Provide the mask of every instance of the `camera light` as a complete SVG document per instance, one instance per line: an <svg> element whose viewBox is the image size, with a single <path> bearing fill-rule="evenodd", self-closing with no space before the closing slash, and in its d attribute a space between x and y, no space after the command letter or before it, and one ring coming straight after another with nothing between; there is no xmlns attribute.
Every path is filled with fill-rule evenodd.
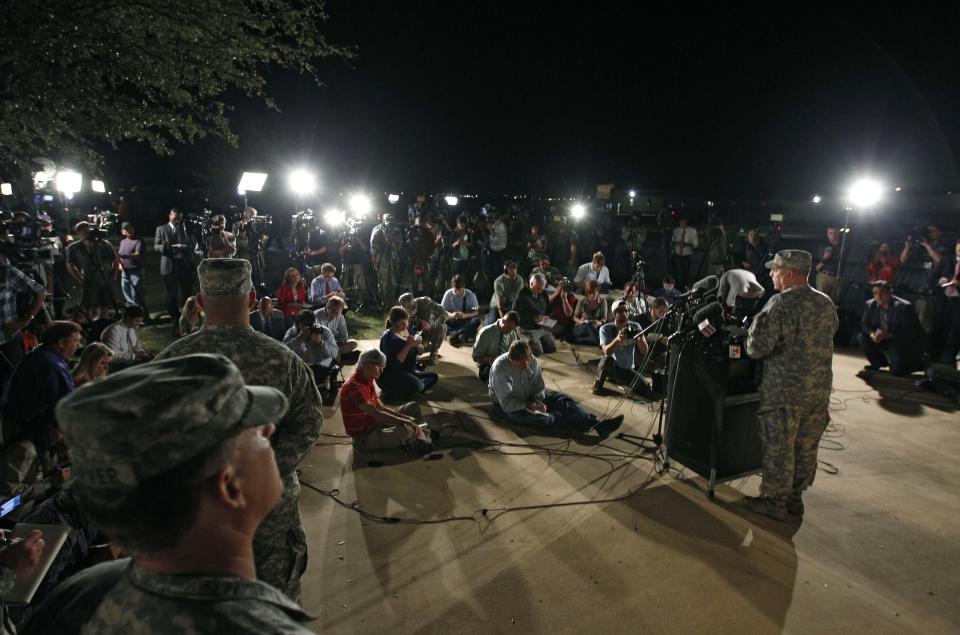
<svg viewBox="0 0 960 635"><path fill-rule="evenodd" d="M821 201L822 200L820 196L818 195L814 195L812 199L812 202L815 204L819 204Z"/></svg>
<svg viewBox="0 0 960 635"><path fill-rule="evenodd" d="M71 171L63 171L57 173L55 181L56 189L68 195L67 199L72 198L69 194L72 194L81 191L82 183L82 177L79 173Z"/></svg>
<svg viewBox="0 0 960 635"><path fill-rule="evenodd" d="M582 218L586 215L586 207L581 203L575 203L570 209L573 218L578 220Z"/></svg>
<svg viewBox="0 0 960 635"><path fill-rule="evenodd" d="M12 183L2 183L0 186L0 192L4 196L8 196L12 195Z"/></svg>
<svg viewBox="0 0 960 635"><path fill-rule="evenodd" d="M458 197L454 196L445 196L444 199L447 205L451 207L453 207L457 205L459 201Z"/></svg>
<svg viewBox="0 0 960 635"><path fill-rule="evenodd" d="M105 193L105 185L104 181L100 180L91 180L91 189L95 192L101 193Z"/></svg>
<svg viewBox="0 0 960 635"><path fill-rule="evenodd" d="M388 200L390 204L395 204L400 201L400 196L397 194L389 194L388 196Z"/></svg>
<svg viewBox="0 0 960 635"><path fill-rule="evenodd" d="M290 174L288 182L291 190L297 194L308 194L313 193L316 187L315 175L305 170L296 170Z"/></svg>
<svg viewBox="0 0 960 635"><path fill-rule="evenodd" d="M334 209L329 209L324 212L324 220L327 225L332 228L337 227L345 223L346 219L346 213L342 210L332 208Z"/></svg>
<svg viewBox="0 0 960 635"><path fill-rule="evenodd" d="M362 217L369 213L372 207L369 197L363 194L355 194L350 197L348 204L352 213L358 217Z"/></svg>
<svg viewBox="0 0 960 635"><path fill-rule="evenodd" d="M863 179L854 183L851 187L848 193L848 200L855 206L861 208L871 207L880 201L883 195L884 188L881 184L874 180L870 179Z"/></svg>
<svg viewBox="0 0 960 635"><path fill-rule="evenodd" d="M629 198L634 199L632 198L636 198L636 191L634 190L630 190L629 193Z"/></svg>
<svg viewBox="0 0 960 635"><path fill-rule="evenodd" d="M238 191L242 190L241 195L244 195L247 191L257 192L261 192L267 178L267 173L249 172L243 172L238 187Z"/></svg>

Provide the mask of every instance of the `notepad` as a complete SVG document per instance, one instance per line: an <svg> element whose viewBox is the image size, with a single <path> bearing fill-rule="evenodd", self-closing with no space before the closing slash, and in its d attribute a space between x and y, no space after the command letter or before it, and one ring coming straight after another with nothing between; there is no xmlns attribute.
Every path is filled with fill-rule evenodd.
<svg viewBox="0 0 960 635"><path fill-rule="evenodd" d="M33 530L40 530L45 544L37 566L31 575L23 579L19 579L9 593L5 594L3 599L6 604L29 604L63 545L71 530L69 526L20 523L15 526L9 537L12 541L18 538L25 539Z"/></svg>

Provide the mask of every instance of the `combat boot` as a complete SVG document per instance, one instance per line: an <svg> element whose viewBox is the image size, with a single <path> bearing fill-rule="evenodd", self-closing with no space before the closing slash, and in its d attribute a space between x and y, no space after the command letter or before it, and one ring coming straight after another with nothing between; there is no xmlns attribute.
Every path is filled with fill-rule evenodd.
<svg viewBox="0 0 960 635"><path fill-rule="evenodd" d="M786 506L789 513L798 516L804 516L804 504L802 498L801 493L792 493L788 498L786 502Z"/></svg>
<svg viewBox="0 0 960 635"><path fill-rule="evenodd" d="M784 501L762 496L758 497L752 497L748 496L744 498L744 503L747 509L755 513L763 515L774 519L780 521L786 520L787 514L787 507Z"/></svg>

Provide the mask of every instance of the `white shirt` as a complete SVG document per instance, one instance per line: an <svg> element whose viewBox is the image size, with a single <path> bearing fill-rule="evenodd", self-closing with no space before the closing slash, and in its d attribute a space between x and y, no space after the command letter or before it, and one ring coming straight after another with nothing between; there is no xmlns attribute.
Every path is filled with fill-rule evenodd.
<svg viewBox="0 0 960 635"><path fill-rule="evenodd" d="M140 345L138 329L126 326L123 321L119 321L105 328L100 337L101 342L113 351L115 360L119 361L128 362L135 361L137 352L142 352Z"/></svg>
<svg viewBox="0 0 960 635"><path fill-rule="evenodd" d="M607 284L612 285L609 269L604 265L599 272L593 269L592 261L580 266L577 271L574 282L579 286L584 286L587 280L596 280L599 285Z"/></svg>
<svg viewBox="0 0 960 635"><path fill-rule="evenodd" d="M507 246L508 237L507 232L508 232L506 224L499 220L494 225L491 232L489 240L490 244L490 249L497 252L504 250Z"/></svg>
<svg viewBox="0 0 960 635"><path fill-rule="evenodd" d="M691 256L694 248L698 246L698 235L695 228L688 226L686 227L676 227L673 231L673 239L675 252L677 256ZM679 244L681 243L689 243L687 244Z"/></svg>

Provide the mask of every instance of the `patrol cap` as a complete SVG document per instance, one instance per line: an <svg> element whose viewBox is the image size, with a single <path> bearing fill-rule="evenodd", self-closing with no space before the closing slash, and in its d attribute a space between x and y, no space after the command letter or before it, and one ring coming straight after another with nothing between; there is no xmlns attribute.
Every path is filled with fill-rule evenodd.
<svg viewBox="0 0 960 635"><path fill-rule="evenodd" d="M778 252L772 260L764 264L767 269L782 268L786 268L799 271L804 273L809 271L812 265L812 256L809 252L802 250L783 250Z"/></svg>
<svg viewBox="0 0 960 635"><path fill-rule="evenodd" d="M197 354L154 362L131 368L89 384L60 401L55 411L70 453L73 474L81 484L91 489L110 490L133 488L143 481L164 473L197 456L244 429L275 422L286 413L289 401L281 391L266 386L245 386L239 370L228 358L219 355Z"/></svg>
<svg viewBox="0 0 960 635"><path fill-rule="evenodd" d="M412 309L414 304L414 297L412 293L406 292L408 293L401 294L398 299L398 302L400 306L408 310Z"/></svg>
<svg viewBox="0 0 960 635"><path fill-rule="evenodd" d="M201 292L206 296L235 296L248 294L252 288L251 271L251 263L244 259L220 258L203 259L197 268Z"/></svg>

